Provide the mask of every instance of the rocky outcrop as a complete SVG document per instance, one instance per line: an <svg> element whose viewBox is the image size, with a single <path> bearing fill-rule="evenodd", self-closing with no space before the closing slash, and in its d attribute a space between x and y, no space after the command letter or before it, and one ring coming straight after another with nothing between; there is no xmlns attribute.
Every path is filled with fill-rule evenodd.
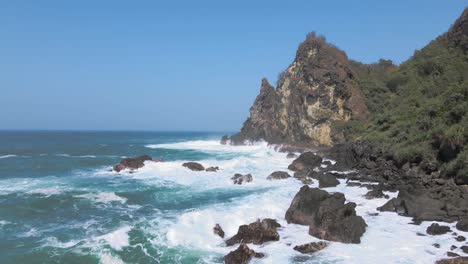
<svg viewBox="0 0 468 264"><path fill-rule="evenodd" d="M276 180L285 179L291 177L287 172L281 171L276 171L272 173L266 178L269 180Z"/></svg>
<svg viewBox="0 0 468 264"><path fill-rule="evenodd" d="M293 62L279 77L276 89L268 83L266 79L262 80L260 92L250 110L250 116L245 122L240 132L230 138L234 144L240 144L247 140L258 140L263 139L270 143L287 143L295 145L317 145L330 146L345 139L339 127L350 120L357 119L362 120L368 118L368 112L361 92L355 85L354 76L345 53L314 34L309 34L306 39L299 47Z"/></svg>
<svg viewBox="0 0 468 264"><path fill-rule="evenodd" d="M259 245L269 241L278 241L280 237L277 231L277 228L282 226L273 219L264 219L261 221L259 220L255 222L248 225L243 225L239 227L237 234L232 237L226 241L226 245L231 246L238 243L251 243Z"/></svg>
<svg viewBox="0 0 468 264"><path fill-rule="evenodd" d="M315 253L327 247L328 245L328 243L321 241L319 242L314 242L302 245L295 246L294 249L295 250L299 252L304 254L308 254Z"/></svg>
<svg viewBox="0 0 468 264"><path fill-rule="evenodd" d="M468 257L455 257L457 258L444 259L437 261L436 264L468 264Z"/></svg>
<svg viewBox="0 0 468 264"><path fill-rule="evenodd" d="M195 162L185 162L187 163L183 163L182 166L187 168L193 171L203 171L205 170L204 166L199 163Z"/></svg>
<svg viewBox="0 0 468 264"><path fill-rule="evenodd" d="M253 176L250 174L243 175L238 173L236 173L232 178L231 176L231 181L232 179L234 184L240 185L244 183L252 182L253 180Z"/></svg>
<svg viewBox="0 0 468 264"><path fill-rule="evenodd" d="M225 234L224 230L223 230L219 224L218 225L217 223L213 229L213 233L217 235L222 238L224 238Z"/></svg>
<svg viewBox="0 0 468 264"><path fill-rule="evenodd" d="M450 227L449 226L445 226L435 223L431 225L426 229L426 233L430 235L440 235L445 234L451 231Z"/></svg>
<svg viewBox="0 0 468 264"><path fill-rule="evenodd" d="M121 160L119 164L113 166L113 170L117 172L120 172L121 170L128 169L132 169L132 170L141 168L144 166L144 162L152 160L152 158L148 155L144 155L140 156L131 158L125 158Z"/></svg>
<svg viewBox="0 0 468 264"><path fill-rule="evenodd" d="M227 264L247 264L253 258L260 258L264 257L264 253L258 253L253 250L249 249L247 245L243 244L242 244L234 251L232 251L224 257L224 263Z"/></svg>
<svg viewBox="0 0 468 264"><path fill-rule="evenodd" d="M288 223L300 224L309 226L309 232L311 235L321 239L346 243L360 243L360 238L365 232L367 226L363 218L356 215L355 207L355 203L345 203L345 196L341 193L337 193L329 194L328 192L315 188L310 188L305 184L296 195L286 213L285 217Z"/></svg>
<svg viewBox="0 0 468 264"><path fill-rule="evenodd" d="M322 157L319 156L311 152L306 152L302 154L289 165L288 168L289 169L293 171L305 171L313 169L316 167L320 166L322 162Z"/></svg>
<svg viewBox="0 0 468 264"><path fill-rule="evenodd" d="M206 168L206 171L209 172L215 172L219 170L219 167L217 166L213 167L215 166L210 167Z"/></svg>

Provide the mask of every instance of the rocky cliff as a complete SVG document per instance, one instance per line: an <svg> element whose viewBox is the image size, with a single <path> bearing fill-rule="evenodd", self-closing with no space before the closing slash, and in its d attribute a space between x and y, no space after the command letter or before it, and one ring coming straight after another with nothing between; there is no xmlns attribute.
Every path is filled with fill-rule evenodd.
<svg viewBox="0 0 468 264"><path fill-rule="evenodd" d="M276 88L270 85L266 79L262 80L261 89L259 94L250 110L250 116L245 122L240 132L231 137L233 143L239 144L249 140L253 141L262 139L272 143L283 143L306 146L330 146L343 140L343 135L339 128L345 123L352 119L363 120L368 119L368 111L362 93L357 87L354 80L355 76L345 53L334 46L326 42L324 38L318 37L313 33L308 35L306 39L299 47L293 62L279 77L278 83Z"/></svg>

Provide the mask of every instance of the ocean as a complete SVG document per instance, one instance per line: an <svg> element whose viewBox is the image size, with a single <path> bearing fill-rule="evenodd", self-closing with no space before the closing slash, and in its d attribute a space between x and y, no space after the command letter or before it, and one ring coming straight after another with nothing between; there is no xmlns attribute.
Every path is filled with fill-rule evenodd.
<svg viewBox="0 0 468 264"><path fill-rule="evenodd" d="M308 227L285 223L284 214L302 184L294 178L272 181L265 179L269 174L278 170L286 171L292 160L263 142L246 146L220 145L219 140L223 134L203 132L95 132L73 131L2 131L0 135L0 263L222 263L224 255L237 247L226 247L222 239L212 233L215 223L219 223L229 237L234 235L240 225L250 223L262 218L274 218L283 226L279 231L281 241L248 246L267 255L262 259L254 259L252 263L431 263L443 256L454 242L450 234L438 236L420 236L432 222L425 222L420 225L410 225L412 219L385 212L374 215L376 208L387 202L385 198L368 200L363 197L368 189L347 186L343 179L338 187L326 188L329 192L342 191L348 200L358 203L356 210L365 220L368 226L360 244L331 243L329 247L314 255L305 255L293 250L293 246L319 240L308 235ZM164 162L147 162L146 166L133 173L126 171L119 173L108 171L123 158L137 156L144 154L164 159ZM181 166L185 161L196 161L206 166L220 166L219 172L195 172ZM234 185L230 179L235 173L253 174L253 182L243 185ZM440 248L433 247L434 242L440 244ZM387 193L392 198L398 193ZM317 182L310 185L316 188Z"/></svg>

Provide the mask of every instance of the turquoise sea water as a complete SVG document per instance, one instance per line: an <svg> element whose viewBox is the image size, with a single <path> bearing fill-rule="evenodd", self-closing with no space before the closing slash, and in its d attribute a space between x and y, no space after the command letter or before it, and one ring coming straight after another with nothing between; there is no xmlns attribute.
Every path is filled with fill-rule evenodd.
<svg viewBox="0 0 468 264"><path fill-rule="evenodd" d="M327 248L315 254L306 255L293 250L294 246L319 240L308 234L308 227L286 223L284 216L294 196L303 184L292 177L284 180L270 181L266 179L269 174L279 170L286 171L292 160L264 143L242 146L220 145L219 140L222 134L213 133L167 132L116 132L4 131L0 134L0 264L59 263L223 263L223 256L238 246L227 247L222 239L212 233L215 223L220 224L228 237L234 235L240 225L247 224L261 218L275 218L281 224L279 241L249 247L266 255L263 259L254 259L251 263L431 263L445 256L451 245L462 246L462 242L456 242L451 234L436 236L420 236L432 222L424 222L419 226L409 224L411 219L388 212L377 212L376 208L387 202L385 198L369 200L365 199L366 188L348 187L343 179L340 185L325 189L330 192L343 192L348 201L355 202L357 214L363 217L368 225L360 244L331 243ZM146 154L156 158L163 158L165 162L147 162L144 167L133 173L126 171L116 173L108 170L123 157L129 157ZM219 172L193 172L182 166L185 161L197 161L206 166L220 166ZM253 182L243 185L234 185L230 179L236 173L253 174ZM468 232L456 232L468 238ZM439 243L441 248L434 248L433 243ZM398 193L386 193L392 198ZM316 180L310 187L319 186ZM459 248L456 253L464 255ZM449 223L453 230L455 223Z"/></svg>

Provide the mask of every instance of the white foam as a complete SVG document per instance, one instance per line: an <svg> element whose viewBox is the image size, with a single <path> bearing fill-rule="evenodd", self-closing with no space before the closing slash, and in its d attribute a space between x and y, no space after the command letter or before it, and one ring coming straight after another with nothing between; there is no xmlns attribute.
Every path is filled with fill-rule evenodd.
<svg viewBox="0 0 468 264"><path fill-rule="evenodd" d="M26 193L31 194L40 194L48 197L52 195L57 195L63 192L64 191L63 188L55 187L53 188L43 188L33 189L26 192Z"/></svg>
<svg viewBox="0 0 468 264"><path fill-rule="evenodd" d="M250 153L253 151L257 151L263 149L267 146L267 142L256 142L255 144L247 145L236 146L228 145L222 145L219 141L211 140L197 140L193 141L187 141L175 143L161 144L153 144L147 145L144 147L153 148L175 149L186 150L195 150L209 152L223 152L246 153Z"/></svg>
<svg viewBox="0 0 468 264"><path fill-rule="evenodd" d="M98 193L89 193L78 195L75 196L75 197L88 199L98 203L111 203L113 202L126 203L127 199L123 197L121 197L117 195L113 192L100 192Z"/></svg>
<svg viewBox="0 0 468 264"><path fill-rule="evenodd" d="M121 259L116 256L114 256L109 253L102 253L104 254L100 254L100 263L103 264L122 264L124 263Z"/></svg>
<svg viewBox="0 0 468 264"><path fill-rule="evenodd" d="M6 155L0 156L0 159L10 158L15 157L17 157L17 155L9 154L10 155Z"/></svg>
<svg viewBox="0 0 468 264"><path fill-rule="evenodd" d="M97 237L97 240L105 240L112 248L116 250L120 250L124 247L128 246L129 244L129 237L128 232L133 228L130 226L124 226L110 233Z"/></svg>

